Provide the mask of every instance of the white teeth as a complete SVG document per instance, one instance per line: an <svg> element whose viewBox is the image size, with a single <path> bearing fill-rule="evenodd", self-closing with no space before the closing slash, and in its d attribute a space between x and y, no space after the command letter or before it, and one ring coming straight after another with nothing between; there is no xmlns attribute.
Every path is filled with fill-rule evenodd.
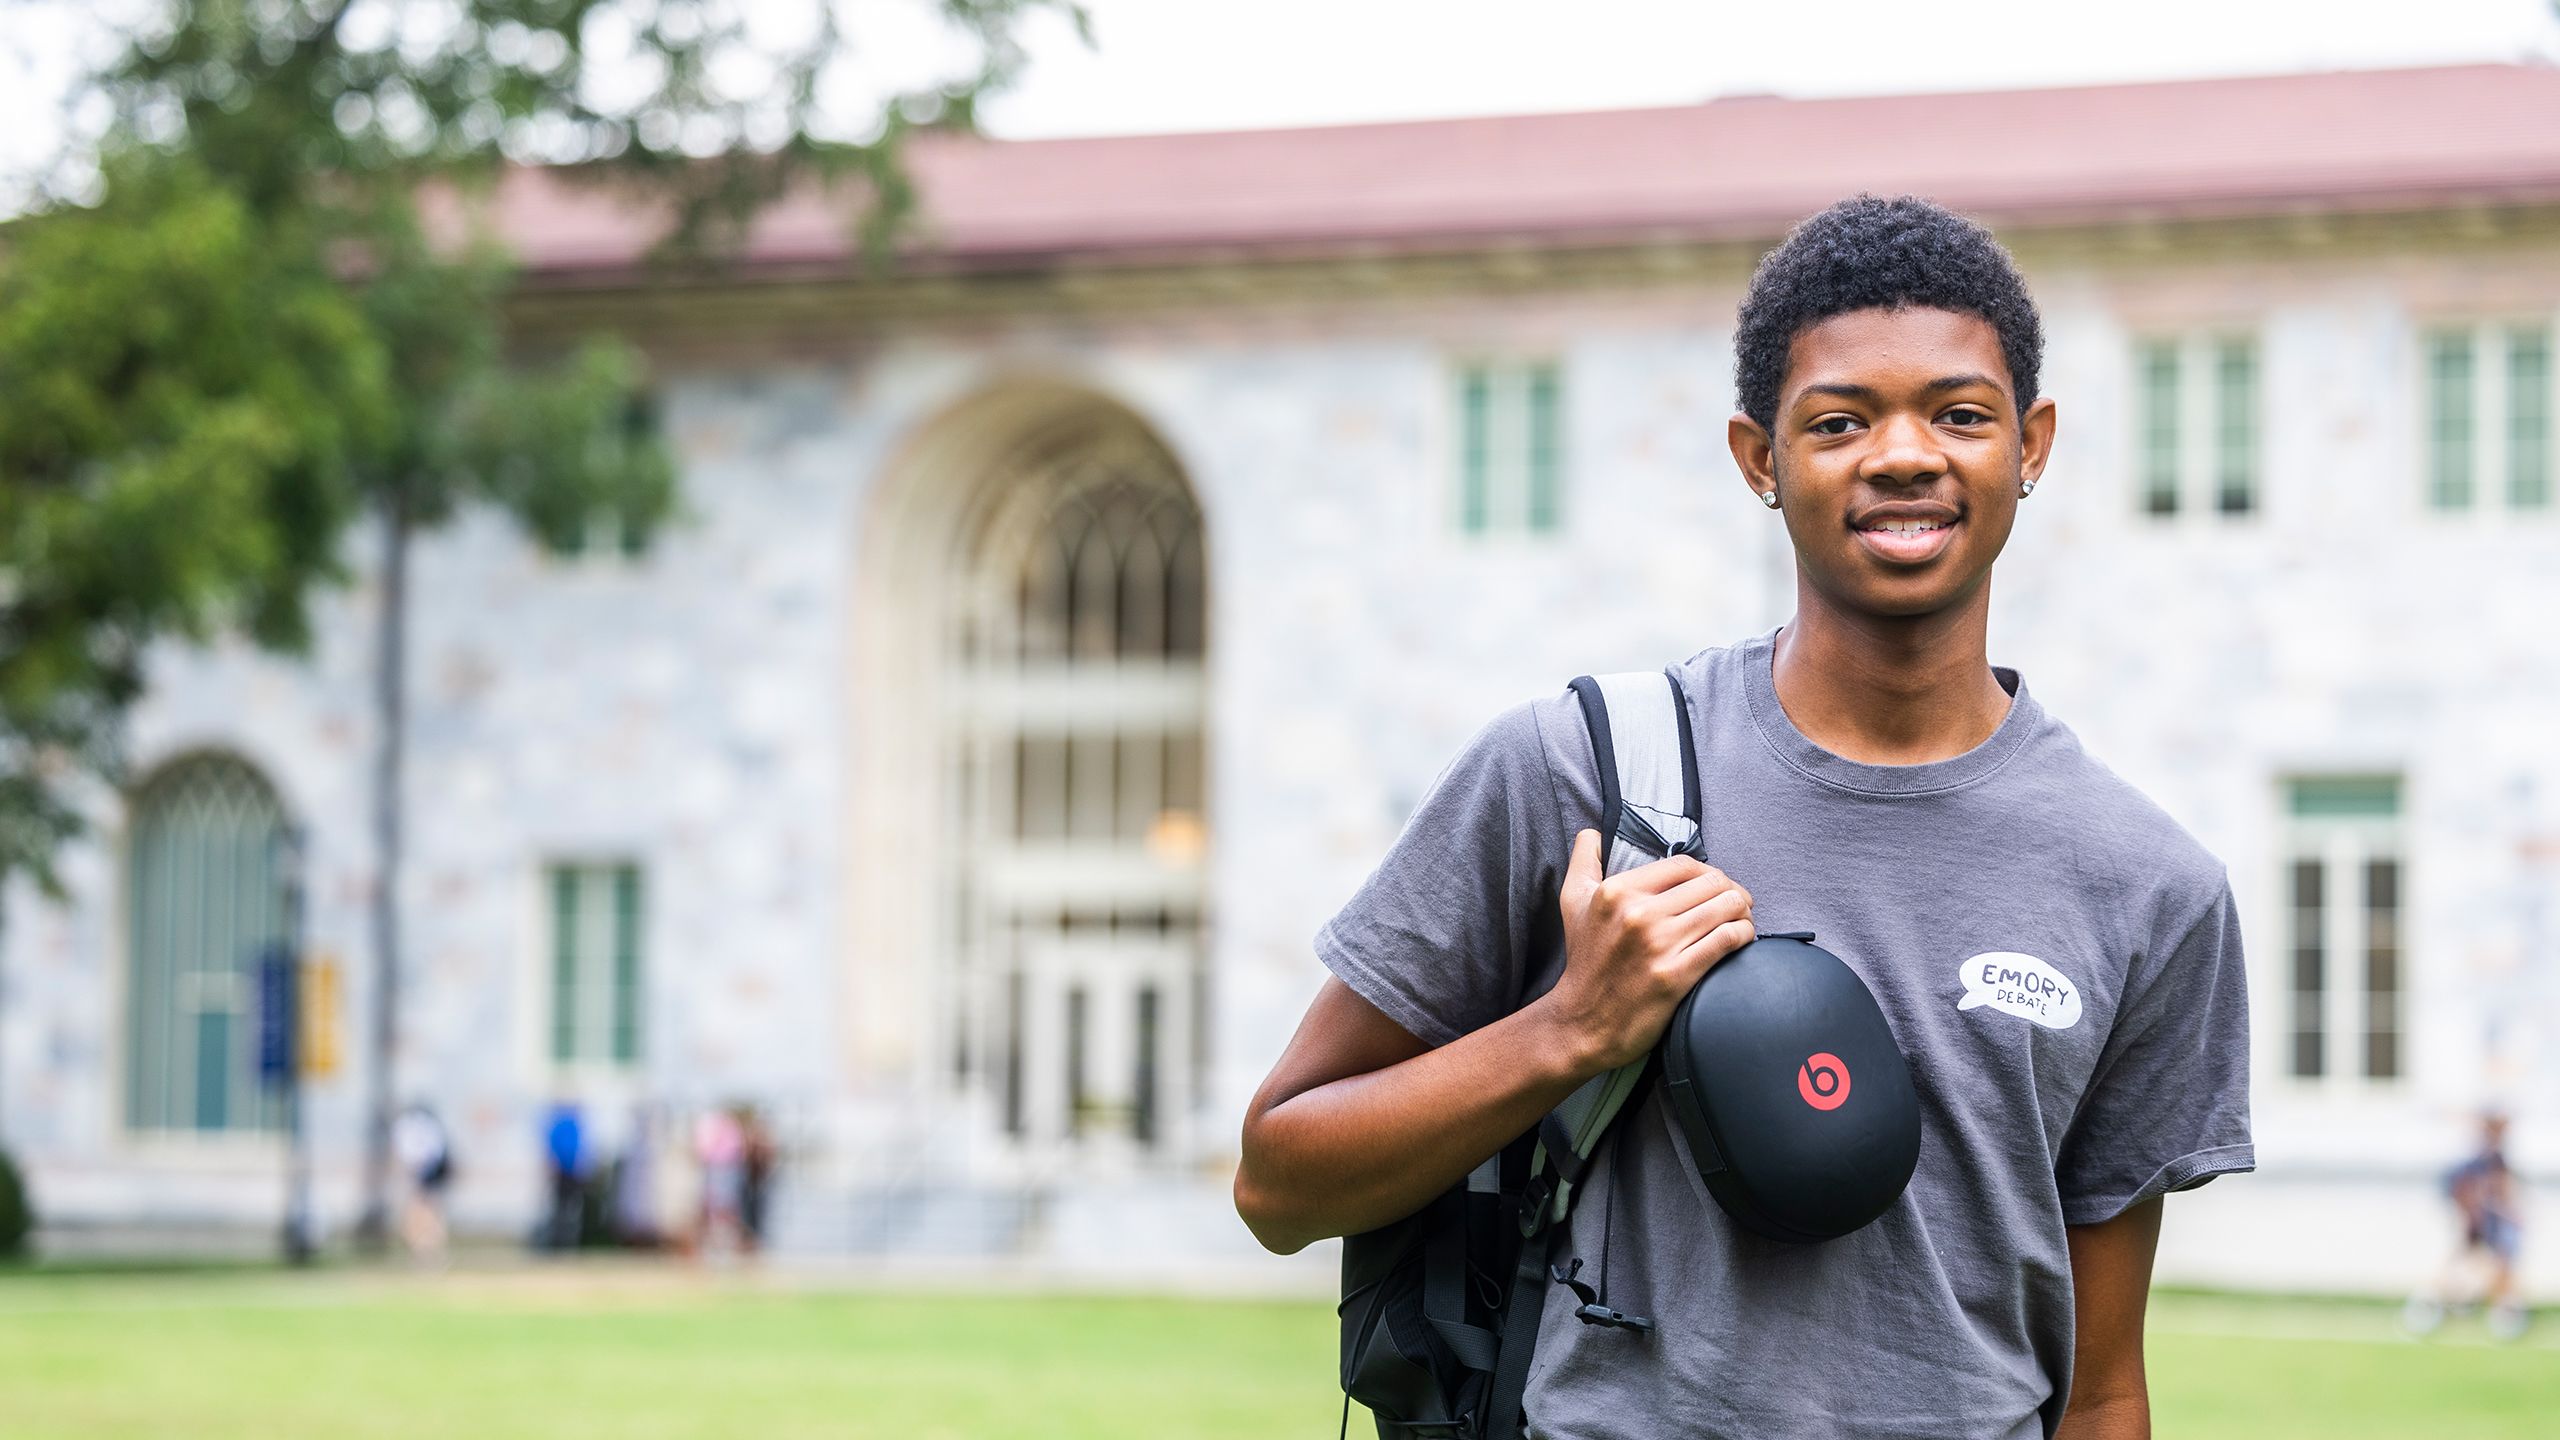
<svg viewBox="0 0 2560 1440"><path fill-rule="evenodd" d="M1941 522L1906 519L1887 519L1872 527L1879 530L1898 533L1915 533L1933 531L1943 527Z"/></svg>

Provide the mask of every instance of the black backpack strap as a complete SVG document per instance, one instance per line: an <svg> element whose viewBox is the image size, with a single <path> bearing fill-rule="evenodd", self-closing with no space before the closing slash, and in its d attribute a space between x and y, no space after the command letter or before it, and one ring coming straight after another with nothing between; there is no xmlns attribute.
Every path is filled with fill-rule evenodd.
<svg viewBox="0 0 2560 1440"><path fill-rule="evenodd" d="M1496 1332L1467 1322L1467 1306L1470 1236L1463 1214L1453 1222L1439 1227L1426 1239L1424 1248L1422 1306L1424 1318L1460 1364L1473 1371L1490 1371L1495 1368Z"/></svg>
<svg viewBox="0 0 2560 1440"><path fill-rule="evenodd" d="M1601 802L1599 825L1604 841L1604 871L1613 875L1674 853L1700 854L1702 799L1689 706L1674 669L1577 677L1570 685L1579 699L1592 743Z"/></svg>
<svg viewBox="0 0 2560 1440"><path fill-rule="evenodd" d="M1663 673L1672 698L1678 736L1683 786L1684 814L1696 829L1692 852L1703 860L1705 853L1703 838L1703 804L1701 770L1689 702L1675 667L1667 667Z"/></svg>
<svg viewBox="0 0 2560 1440"><path fill-rule="evenodd" d="M1483 1430L1484 1440L1520 1440L1527 1373L1533 1358L1558 1237L1565 1233L1560 1226L1524 1241L1504 1311L1498 1360L1487 1396Z"/></svg>
<svg viewBox="0 0 2560 1440"><path fill-rule="evenodd" d="M1598 829L1603 843L1604 871L1618 849L1616 840L1623 817L1623 799L1607 700L1597 677L1584 674L1569 682L1581 705L1593 751L1601 801Z"/></svg>
<svg viewBox="0 0 2560 1440"><path fill-rule="evenodd" d="M1677 852L1703 856L1702 787L1687 696L1673 668L1664 671L1577 677L1572 683L1591 735L1602 804L1600 820L1606 873L1614 874ZM1519 1440L1524 1419L1522 1405L1548 1289L1558 1276L1571 1205L1603 1135L1639 1100L1654 1071L1651 1056L1638 1066L1596 1077L1537 1127L1545 1170L1533 1180L1519 1217L1524 1238L1503 1311L1499 1347L1483 1416L1484 1440ZM1642 1332L1651 1326L1639 1317L1619 1317L1612 1322ZM1604 1113L1594 1096L1615 1084ZM1579 1260L1565 1274L1579 1272Z"/></svg>

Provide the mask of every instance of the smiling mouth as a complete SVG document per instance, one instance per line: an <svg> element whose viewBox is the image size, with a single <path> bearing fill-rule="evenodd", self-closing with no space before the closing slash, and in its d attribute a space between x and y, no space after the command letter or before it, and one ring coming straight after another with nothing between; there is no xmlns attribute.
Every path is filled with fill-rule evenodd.
<svg viewBox="0 0 2560 1440"><path fill-rule="evenodd" d="M1959 519L1927 519L1892 517L1852 527L1866 549L1879 558L1895 564L1919 564L1935 558L1948 547Z"/></svg>

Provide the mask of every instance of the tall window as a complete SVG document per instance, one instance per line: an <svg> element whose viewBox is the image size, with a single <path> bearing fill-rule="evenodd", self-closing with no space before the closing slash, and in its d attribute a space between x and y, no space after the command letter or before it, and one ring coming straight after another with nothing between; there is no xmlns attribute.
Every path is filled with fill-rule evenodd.
<svg viewBox="0 0 2560 1440"><path fill-rule="evenodd" d="M1457 371L1457 519L1464 533L1552 533L1561 527L1565 439L1562 426L1563 393L1559 368L1553 362L1465 364Z"/></svg>
<svg viewBox="0 0 2560 1440"><path fill-rule="evenodd" d="M2220 514L2243 515L2254 509L2257 486L2258 409L2257 356L2254 341L2226 337L2215 342L2215 505Z"/></svg>
<svg viewBox="0 0 2560 1440"><path fill-rule="evenodd" d="M2287 784L2290 823L2285 892L2290 902L2286 942L2288 988L2285 1062L2289 1075L2309 1081L2342 1074L2389 1081L2405 1075L2404 865L2401 842L2401 782L2397 775L2299 777Z"/></svg>
<svg viewBox="0 0 2560 1440"><path fill-rule="evenodd" d="M2144 512L2151 515L2172 515L2178 510L2181 462L2179 436L2179 356L2175 343L2153 340L2139 346L2141 462Z"/></svg>
<svg viewBox="0 0 2560 1440"><path fill-rule="evenodd" d="M280 867L283 814L271 789L251 767L229 756L201 755L177 762L150 779L135 795L127 874L128 926L125 1123L138 1131L251 1131L277 1128L281 1106L260 1085L257 1068L257 967L265 951L285 935L285 878Z"/></svg>
<svg viewBox="0 0 2560 1440"><path fill-rule="evenodd" d="M946 792L951 817L948 1071L974 1111L1016 1160L1085 1172L1185 1163L1191 1152L1189 1121L1206 1079L1208 979L1204 943L1207 862L1206 671L1209 612L1202 514L1172 455L1132 417L1099 405L1019 451L1014 467L983 478L987 509L965 536L955 575L967 586L953 660Z"/></svg>
<svg viewBox="0 0 2560 1440"><path fill-rule="evenodd" d="M2510 507L2520 510L2547 508L2551 497L2551 473L2554 463L2551 417L2554 402L2550 331L2547 326L2514 327L2507 332L2507 496Z"/></svg>
<svg viewBox="0 0 2560 1440"><path fill-rule="evenodd" d="M2436 509L2453 510L2468 508L2472 498L2474 458L2474 339L2466 330L2432 334L2427 344L2429 498Z"/></svg>
<svg viewBox="0 0 2560 1440"><path fill-rule="evenodd" d="M2552 419L2555 402L2551 324L2536 322L2445 326L2427 331L2422 342L2425 430L2425 491L2429 507L2445 513L2500 507L2518 513L2551 509L2553 470L2559 462Z"/></svg>
<svg viewBox="0 0 2560 1440"><path fill-rule="evenodd" d="M2246 335L2200 335L2150 337L2137 342L2135 351L2138 508L2146 515L2168 517L2189 509L2242 517L2257 509L2260 471L2259 368L2257 341Z"/></svg>
<svg viewBox="0 0 2560 1440"><path fill-rule="evenodd" d="M551 966L550 1056L556 1064L586 1066L631 1066L640 1056L641 990L642 877L639 867L630 863L552 865L547 872Z"/></svg>

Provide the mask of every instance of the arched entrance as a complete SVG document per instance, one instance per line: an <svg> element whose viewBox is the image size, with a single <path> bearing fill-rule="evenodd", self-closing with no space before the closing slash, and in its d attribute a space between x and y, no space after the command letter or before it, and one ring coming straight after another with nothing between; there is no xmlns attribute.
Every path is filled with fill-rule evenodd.
<svg viewBox="0 0 2560 1440"><path fill-rule="evenodd" d="M876 782L862 829L876 842L900 813L912 818L905 909L866 964L921 969L923 984L866 986L876 1004L903 991L926 1039L910 1074L964 1124L980 1175L1089 1174L1178 1163L1192 1151L1191 1121L1204 1073L1207 591L1201 513L1174 457L1142 420L1111 400L1071 387L1027 383L984 394L940 419L907 458L905 495L883 497L867 552L889 567L868 622L878 667L865 667ZM898 903L875 883L875 903Z"/></svg>
<svg viewBox="0 0 2560 1440"><path fill-rule="evenodd" d="M126 864L124 1123L134 1132L275 1130L281 1126L281 1102L259 1081L257 1067L257 967L266 950L286 934L285 818L271 786L250 765L227 754L196 754L165 765L134 791Z"/></svg>

